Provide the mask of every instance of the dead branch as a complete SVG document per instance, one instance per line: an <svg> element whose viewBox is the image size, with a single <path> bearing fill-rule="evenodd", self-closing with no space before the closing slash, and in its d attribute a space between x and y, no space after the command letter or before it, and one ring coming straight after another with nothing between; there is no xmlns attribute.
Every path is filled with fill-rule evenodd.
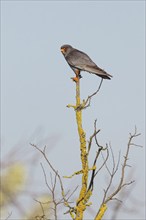
<svg viewBox="0 0 146 220"><path fill-rule="evenodd" d="M103 202L101 203L106 203L113 199L120 191L123 187L130 185L134 182L133 180L128 182L124 182L125 180L125 172L127 165L130 166L127 163L128 158L130 149L131 146L135 146L136 145L132 143L133 139L139 136L140 134L141 133L137 133L137 130L135 126L135 129L134 134L129 133L131 134L130 135L129 140L127 144L127 149L125 154L123 163L121 172L121 176L120 181L117 187L113 193L111 193L107 198L107 194L111 185L113 181L114 176L118 169L119 165L120 158L120 154L119 153L119 158L117 164L117 166L115 166L114 156L112 152L113 163L113 167L112 172L110 172L108 167L107 166L106 164L106 168L110 174L110 180L108 185L105 191L104 190L104 195Z"/></svg>
<svg viewBox="0 0 146 220"><path fill-rule="evenodd" d="M100 170L104 167L109 157L109 151L107 146L105 149L102 149L107 151L107 153L106 158L103 157L103 153L101 151L102 156L104 159L103 163L95 173L95 177L97 175Z"/></svg>
<svg viewBox="0 0 146 220"><path fill-rule="evenodd" d="M30 145L37 149L43 156L46 161L54 173L58 178L60 182L61 191L64 196L64 189L62 181L60 175L59 176L58 171L56 171L48 159L45 152L46 150L46 145L42 151L39 147L38 147L35 145L30 143Z"/></svg>
<svg viewBox="0 0 146 220"><path fill-rule="evenodd" d="M42 151L39 147L38 147L35 145L30 143L30 145L37 149L43 156L46 161L53 172L55 176L54 177L54 183L52 177L51 178L51 186L49 186L47 179L47 177L44 169L42 163L41 165L43 172L45 180L46 185L50 192L51 192L52 196L52 203L54 204L54 208L52 208L54 212L55 220L57 220L57 206L63 203L65 206L66 207L69 209L66 213L70 213L71 217L74 215L71 213L75 212L74 208L69 205L69 200L71 196L75 191L75 189L68 198L66 198L67 194L65 194L65 193L62 181L60 175L59 175L57 170L55 170L55 169L48 159L46 155L46 145ZM62 198L57 201L55 198L55 192L57 177L58 179L60 184L61 190Z"/></svg>
<svg viewBox="0 0 146 220"><path fill-rule="evenodd" d="M90 150L92 144L93 138L97 137L96 136L100 131L100 129L97 130L96 126L97 120L97 118L94 123L94 132L90 137L88 144L88 154Z"/></svg>
<svg viewBox="0 0 146 220"><path fill-rule="evenodd" d="M86 100L83 100L84 106L83 104L83 109L84 109L90 106L91 101L92 97L96 95L99 91L103 82L103 78L102 78L99 85L98 89L92 94L89 96L88 97Z"/></svg>
<svg viewBox="0 0 146 220"><path fill-rule="evenodd" d="M12 214L12 210L8 215L5 220L8 220L11 216Z"/></svg>
<svg viewBox="0 0 146 220"><path fill-rule="evenodd" d="M50 172L51 180L51 188L49 185L47 179L46 173L42 164L41 162L41 165L43 172L45 180L46 185L49 190L51 194L52 200L52 202L54 206L54 208L52 208L54 212L54 214L55 220L57 220L57 205L58 205L60 204L56 202L55 195L56 182L57 178L57 174L55 174L54 181L53 183L53 180L52 175Z"/></svg>
<svg viewBox="0 0 146 220"><path fill-rule="evenodd" d="M33 199L37 202L38 202L41 208L42 212L42 216L45 216L44 208L43 207L42 202L38 201L39 200Z"/></svg>
<svg viewBox="0 0 146 220"><path fill-rule="evenodd" d="M106 162L105 161L105 166L110 176L110 178L109 183L107 187L104 191L103 201L102 202L100 206L100 208L98 212L95 217L95 220L100 219L101 219L104 214L107 207L107 203L112 200L115 200L122 201L115 197L125 186L131 185L134 181L132 180L128 182L125 182L125 171L127 166L129 166L127 163L128 158L130 150L130 149L132 146L141 147L141 146L136 144L132 142L134 138L138 137L140 134L141 133L137 133L137 130L135 126L135 130L133 134L130 133L129 142L128 140L126 152L125 154L123 163L121 171L121 177L118 185L114 191L109 195L108 196L109 189L110 189L113 182L114 177L117 171L118 171L120 158L120 154L119 152L119 156L118 160L117 165L116 165L113 152L111 146L110 146L112 158L113 166L112 171L110 171L108 167Z"/></svg>
<svg viewBox="0 0 146 220"><path fill-rule="evenodd" d="M92 173L89 185L87 192L90 190L93 191L94 181L94 179L96 175L95 174L95 170L97 169L93 169L92 172ZM93 167L97 166L96 165L96 163L101 151L103 148L99 148L96 154L95 161L94 159Z"/></svg>
<svg viewBox="0 0 146 220"><path fill-rule="evenodd" d="M98 171L96 171L96 163L99 156L102 151L102 150L106 150L107 147L105 148L99 144L98 140L97 139L97 135L100 131L100 129L97 130L97 125L96 127L97 122L97 118L94 123L94 132L90 137L89 143L88 146L88 153L89 153L92 143L93 137L95 140L95 142L98 148L98 152L97 150L95 158L93 164L92 168L93 167L95 167L95 169L92 170L92 173L90 181L87 192L90 190L93 191L94 181L95 176L96 176L100 169L104 166L105 162L104 160L104 162L100 168L99 167Z"/></svg>

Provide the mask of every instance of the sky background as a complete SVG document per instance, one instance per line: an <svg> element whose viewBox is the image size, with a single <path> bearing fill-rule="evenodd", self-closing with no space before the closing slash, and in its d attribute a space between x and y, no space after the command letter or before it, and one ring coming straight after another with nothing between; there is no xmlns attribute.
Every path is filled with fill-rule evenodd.
<svg viewBox="0 0 146 220"><path fill-rule="evenodd" d="M98 95L92 99L91 107L87 109L83 112L83 124L88 139L93 131L94 120L97 119L97 127L101 129L99 136L99 141L103 144L111 142L111 143L116 156L120 149L123 154L129 137L129 132L133 132L136 125L141 135L135 142L144 146L145 120L145 17L145 1L27 1L1 1L1 131L2 157L14 147L19 141L23 143L22 152L27 155L30 149L29 143L49 145L52 149L49 153L49 158L59 171L61 175L68 175L80 169L79 153L79 144L74 111L71 109L66 108L66 104L75 104L75 85L70 79L74 74L66 62L60 51L60 47L64 44L69 44L87 53L98 66L104 69L113 76L112 80L105 80ZM136 184L133 193L144 205L145 186L145 147L132 149L130 158L130 162L134 170L134 177ZM100 82L100 78L83 71L81 82L81 94L83 100L97 89ZM145 219L143 207L137 214L133 213L121 213L120 219ZM94 152L91 160L92 162L94 158Z"/></svg>

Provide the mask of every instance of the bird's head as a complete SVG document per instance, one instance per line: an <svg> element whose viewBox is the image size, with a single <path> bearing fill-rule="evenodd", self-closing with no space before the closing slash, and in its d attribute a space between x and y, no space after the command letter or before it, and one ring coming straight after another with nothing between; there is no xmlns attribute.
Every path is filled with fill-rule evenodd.
<svg viewBox="0 0 146 220"><path fill-rule="evenodd" d="M66 56L72 51L73 47L69 45L65 44L67 45L60 46L62 47L60 49L63 55Z"/></svg>

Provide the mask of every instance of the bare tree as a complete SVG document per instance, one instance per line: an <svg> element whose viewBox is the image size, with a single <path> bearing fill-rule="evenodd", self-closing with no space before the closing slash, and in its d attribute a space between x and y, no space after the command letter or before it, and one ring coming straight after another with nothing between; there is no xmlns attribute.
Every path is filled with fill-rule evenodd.
<svg viewBox="0 0 146 220"><path fill-rule="evenodd" d="M122 200L125 199L125 191L127 195L132 191L128 188L135 182L130 174L128 179L126 178L127 168L131 167L129 161L129 155L133 147L142 147L135 143L135 139L139 137L140 133L137 132L137 128L135 127L134 132L129 134L127 146L125 146L125 153L123 157L120 152L117 159L114 154L113 148L111 143L100 144L99 135L102 131L97 126L97 120L94 121L93 127L93 131L87 140L85 129L84 131L83 125L82 112L91 106L91 102L95 95L99 93L103 82L102 78L96 91L92 94L88 96L85 100L81 101L80 96L80 79L78 79L76 83L76 101L75 105L70 104L66 106L73 109L75 113L79 139L80 154L81 166L80 170L76 171L69 176L60 176L59 172L49 159L46 146L42 148L39 144L30 143L30 145L37 151L32 157L26 158L27 164L37 164L41 156L47 165L47 169L42 162L40 164L46 189L45 196L41 195L39 198L36 193L30 192L30 188L21 191L21 195L32 195L35 207L31 209L31 212L26 214L23 204L17 201L18 190L17 189L20 184L21 175L23 175L23 172L20 166L13 167L12 164L15 164L15 159L16 154L20 158L18 146L16 147L8 154L9 160L5 159L2 163L3 170L9 166L13 168L9 171L10 175L2 176L3 182L1 189L1 194L6 202L10 203L15 207L17 207L19 212L23 219L30 220L40 220L59 219L59 213L61 210L64 215L70 216L70 219L77 220L85 219L85 212L89 210L89 205L92 209L91 197L97 195L97 177L104 178L99 174L103 173L109 177L103 191L103 197L100 202L98 197L97 200L100 205L94 209L94 220L102 220L108 207L110 211L110 203L114 200L115 207L112 213L112 219L115 219L118 213L121 208ZM70 189L65 189L64 184L64 178L72 178L79 175L82 176L80 184ZM5 182L13 182L11 181L5 181L5 178L11 180L12 176L15 181L12 187ZM32 178L34 174L33 168L30 173L31 177L27 183L27 187L32 182ZM96 150L94 153L94 157L93 161L90 160L90 156L94 149L92 145L96 146ZM6 219L11 219L13 212L8 212ZM115 183L117 179L117 173L119 176L119 181ZM1 201L1 206L4 205ZM46 142L50 140L46 139Z"/></svg>
<svg viewBox="0 0 146 220"><path fill-rule="evenodd" d="M94 220L101 220L107 209L109 201L116 201L118 205L122 200L117 196L124 188L131 185L135 181L132 179L127 181L125 177L126 168L130 166L127 162L129 157L130 149L133 147L142 147L139 145L135 144L134 139L141 135L137 131L136 126L132 135L130 132L129 138L123 159L121 167L120 165L121 155L119 151L119 156L117 161L115 161L115 156L111 144L107 142L104 147L99 143L98 138L98 134L102 131L99 129L97 129L97 120L95 120L94 125L94 130L88 141L84 130L82 124L82 111L91 105L91 100L100 90L103 82L102 78L97 90L92 94L87 97L88 98L81 103L80 96L80 77L76 82L76 104L74 105L70 104L66 106L69 108L73 108L75 112L79 138L80 146L80 154L81 162L82 166L80 170L75 172L70 176L64 176L67 178L71 178L77 175L82 175L82 179L79 192L74 205L70 206L70 200L69 200L76 190L77 188L74 189L68 197L68 191L66 194L63 186L63 182L57 170L55 170L46 155L45 151L46 147L42 150L34 144L30 144L34 147L42 154L44 158L47 162L51 169L54 174L54 183L51 176L52 185L51 186L47 183L46 172L42 166L43 171L46 184L49 190L52 195L52 199L54 214L54 218L57 219L57 206L63 204L68 210L63 214L70 214L71 219L76 220L80 220L84 219L84 214L88 207L92 205L90 201L91 196L94 195L94 186L96 178L99 174L101 170L105 169L109 176L109 180L103 194L103 198L100 204L100 206L95 215ZM94 159L92 163L92 167L89 167L89 157L93 142L94 141L97 147L97 151ZM57 179L58 179L60 187L61 193L60 201L55 199L55 191ZM113 183L117 172L121 172L120 173L119 183L113 187ZM103 161L97 169L97 162L100 156ZM111 163L112 160L112 169L109 168L108 163L109 162Z"/></svg>

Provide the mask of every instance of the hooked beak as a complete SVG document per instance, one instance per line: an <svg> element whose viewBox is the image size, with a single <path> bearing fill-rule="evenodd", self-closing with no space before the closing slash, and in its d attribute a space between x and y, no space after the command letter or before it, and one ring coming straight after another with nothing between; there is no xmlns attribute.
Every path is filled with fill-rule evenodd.
<svg viewBox="0 0 146 220"><path fill-rule="evenodd" d="M65 54L65 48L62 48L60 49L63 54Z"/></svg>

